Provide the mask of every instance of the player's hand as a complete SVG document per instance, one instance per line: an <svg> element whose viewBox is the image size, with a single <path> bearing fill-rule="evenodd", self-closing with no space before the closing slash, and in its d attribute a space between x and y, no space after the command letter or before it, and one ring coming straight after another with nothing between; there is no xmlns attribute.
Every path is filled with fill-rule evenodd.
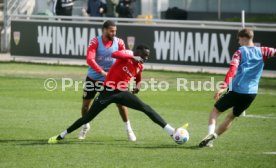
<svg viewBox="0 0 276 168"><path fill-rule="evenodd" d="M100 73L102 76L106 77L107 75L107 71L106 73L103 69Z"/></svg>
<svg viewBox="0 0 276 168"><path fill-rule="evenodd" d="M215 93L214 98L216 100L218 100L222 94L226 89L227 88L223 89L220 89Z"/></svg>
<svg viewBox="0 0 276 168"><path fill-rule="evenodd" d="M139 90L138 88L134 88L132 91L132 94L136 94L140 91Z"/></svg>
<svg viewBox="0 0 276 168"><path fill-rule="evenodd" d="M145 61L139 56L133 56L132 59L137 62L142 63Z"/></svg>

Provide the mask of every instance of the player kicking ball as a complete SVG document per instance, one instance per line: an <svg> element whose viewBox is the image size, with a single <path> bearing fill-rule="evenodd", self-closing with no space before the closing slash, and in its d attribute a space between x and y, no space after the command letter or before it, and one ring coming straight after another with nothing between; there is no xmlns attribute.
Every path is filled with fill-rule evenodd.
<svg viewBox="0 0 276 168"><path fill-rule="evenodd" d="M269 58L276 55L276 49L272 48L264 47L255 47L253 42L254 32L250 29L246 28L239 31L238 35L239 43L241 46L234 54L232 60L230 64L230 68L225 78L224 85L215 93L214 97L217 101L214 106L214 110L210 113L208 131L208 135L200 142L199 147L213 147L213 141L226 131L231 125L233 121L236 117L239 117L242 112L248 108L255 98L257 94L259 81L262 73L265 61ZM218 128L219 129L215 130L216 122L218 116L223 112L232 107L234 108L232 110ZM225 94L221 94L228 88L228 90Z"/></svg>
<svg viewBox="0 0 276 168"><path fill-rule="evenodd" d="M139 93L139 84L141 80L141 75L143 68L143 63L148 59L150 52L149 48L144 45L138 45L134 54L134 56L132 51L128 50L124 50L118 51L112 53L112 57L116 59L116 62L112 66L109 71L104 82L104 89L94 101L88 112L81 118L77 120L69 127L58 135L51 137L48 141L48 143L53 144L58 143L59 141L64 139L66 135L74 131L83 125L89 122L95 118L102 110L112 103L116 103L142 112L147 115L150 119L161 127L171 136L172 136L175 130L173 127L166 123L162 117L157 113L148 105L141 101L138 97L133 94ZM131 93L128 90L128 84L131 78L135 78L137 88L136 86Z"/></svg>

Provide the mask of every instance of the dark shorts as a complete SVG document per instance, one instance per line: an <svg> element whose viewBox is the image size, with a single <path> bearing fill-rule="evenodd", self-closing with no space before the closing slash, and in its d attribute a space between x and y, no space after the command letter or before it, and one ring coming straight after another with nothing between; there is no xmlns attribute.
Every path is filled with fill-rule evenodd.
<svg viewBox="0 0 276 168"><path fill-rule="evenodd" d="M88 77L86 77L85 85L83 91L83 99L87 100L89 99L93 99L97 93L98 92L100 92L103 88L103 81L97 81L93 80Z"/></svg>
<svg viewBox="0 0 276 168"><path fill-rule="evenodd" d="M237 93L232 91L228 91L220 97L220 99L216 102L214 106L219 110L217 111L223 112L232 107L233 107L233 111L234 115L238 117L242 112L248 108L255 98L256 96L256 94L245 94Z"/></svg>

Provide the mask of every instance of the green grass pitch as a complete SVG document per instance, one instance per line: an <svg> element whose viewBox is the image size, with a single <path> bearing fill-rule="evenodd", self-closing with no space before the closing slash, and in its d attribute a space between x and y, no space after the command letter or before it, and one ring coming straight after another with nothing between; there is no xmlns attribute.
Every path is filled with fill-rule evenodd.
<svg viewBox="0 0 276 168"><path fill-rule="evenodd" d="M79 66L63 66L16 63L0 63L0 167L18 167L22 168L39 167L143 167L225 167L276 167L276 154L264 154L264 152L276 152L276 79L268 78L261 79L259 95L247 111L247 115L258 117L240 117L234 123L231 129L215 141L214 148L208 148L200 149L196 147L207 131L207 120L214 103L212 91L176 91L176 78L185 78L189 80L200 81L210 80L212 76L218 81L224 79L223 75L154 71L144 71L144 80L148 80L153 77L159 81L164 80L168 81L172 87L167 91L146 91L139 93L139 97L154 108L169 123L176 128L189 121L189 128L190 138L189 142L183 145L177 145L162 129L152 122L143 114L134 110L129 109L129 117L137 137L137 142L128 142L125 132L123 123L115 106L111 105L106 109L91 123L92 127L86 140L80 142L77 138L79 130L67 136L61 144L53 145L46 144L48 138L61 132L80 116L82 90L76 91L72 88L68 88L65 92L61 92L61 78L65 77L80 81L84 80L88 68ZM50 92L44 89L43 82L50 77L57 79L58 83L58 89ZM219 119L219 123L225 117L225 113Z"/></svg>

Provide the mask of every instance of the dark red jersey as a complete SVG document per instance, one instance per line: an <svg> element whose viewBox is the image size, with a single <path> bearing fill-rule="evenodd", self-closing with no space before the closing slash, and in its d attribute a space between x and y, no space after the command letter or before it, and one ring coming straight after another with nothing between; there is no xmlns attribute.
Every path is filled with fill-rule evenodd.
<svg viewBox="0 0 276 168"><path fill-rule="evenodd" d="M112 57L116 59L116 61L112 66L108 73L104 82L104 85L110 87L114 89L123 90L127 90L128 88L128 84L131 79L131 78L135 78L136 83L138 86L141 79L141 73L143 70L143 66L142 64L137 62L132 59L133 53L132 51L128 50L120 50L122 51L117 51L112 53Z"/></svg>

